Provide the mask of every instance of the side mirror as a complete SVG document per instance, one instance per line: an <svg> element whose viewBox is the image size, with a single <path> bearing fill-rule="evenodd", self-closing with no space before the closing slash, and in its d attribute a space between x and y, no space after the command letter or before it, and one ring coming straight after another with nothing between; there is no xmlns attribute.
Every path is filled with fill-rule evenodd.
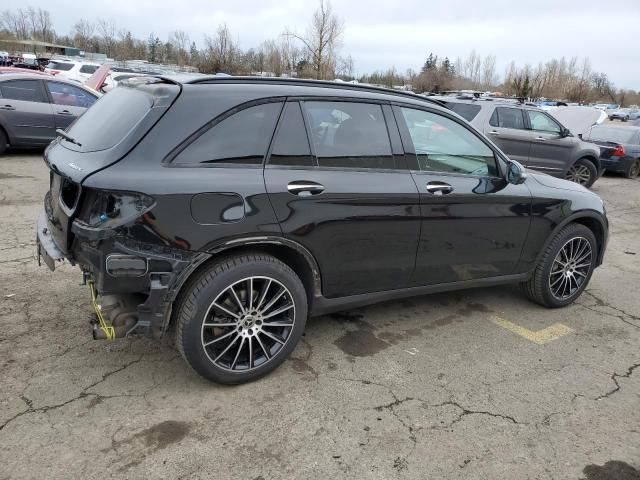
<svg viewBox="0 0 640 480"><path fill-rule="evenodd" d="M507 181L512 184L517 185L524 183L527 177L527 174L523 166L518 163L514 161L509 161L507 169Z"/></svg>
<svg viewBox="0 0 640 480"><path fill-rule="evenodd" d="M571 134L570 130L566 128L563 128L561 132L561 136L564 137L562 138L570 136Z"/></svg>

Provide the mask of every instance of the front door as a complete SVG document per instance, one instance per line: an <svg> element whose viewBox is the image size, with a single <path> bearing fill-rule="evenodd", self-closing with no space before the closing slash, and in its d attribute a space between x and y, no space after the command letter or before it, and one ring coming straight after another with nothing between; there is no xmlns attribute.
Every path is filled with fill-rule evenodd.
<svg viewBox="0 0 640 480"><path fill-rule="evenodd" d="M284 236L299 243L311 252L318 262L322 278L323 296L330 298L407 287L414 266L420 225L419 197L415 184L406 166L399 135L394 122L387 130L387 123L393 116L390 107L380 104L337 101L291 101L286 104L271 149L270 157L264 171L266 187Z"/></svg>
<svg viewBox="0 0 640 480"><path fill-rule="evenodd" d="M563 176L571 162L573 149L576 141L575 137L566 137L561 134L562 130L560 125L549 115L541 111L531 110L525 110L529 124L530 130L533 134L533 140L529 156L529 161L528 165L532 168L557 176Z"/></svg>
<svg viewBox="0 0 640 480"><path fill-rule="evenodd" d="M513 274L528 232L530 217L531 196L527 185L513 185L506 182L503 175L504 166L487 142L458 120L440 113L402 107L394 107L405 147L415 158L412 174L420 193L422 225L413 283L417 285L431 285L503 276Z"/></svg>
<svg viewBox="0 0 640 480"><path fill-rule="evenodd" d="M17 145L45 145L55 138L55 126L52 109L46 97L41 81L37 79L18 80L9 80L0 83L0 118L9 131L10 143Z"/></svg>
<svg viewBox="0 0 640 480"><path fill-rule="evenodd" d="M77 118L81 115L95 102L96 98L90 95L82 89L65 83L52 81L45 81L52 105L56 128L65 129Z"/></svg>

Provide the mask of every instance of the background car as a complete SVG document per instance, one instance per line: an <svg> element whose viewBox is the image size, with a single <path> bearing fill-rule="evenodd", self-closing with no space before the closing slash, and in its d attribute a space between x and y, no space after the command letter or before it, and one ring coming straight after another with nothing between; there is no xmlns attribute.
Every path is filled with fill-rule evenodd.
<svg viewBox="0 0 640 480"><path fill-rule="evenodd" d="M608 112L608 116L609 120L617 120L615 119L621 120L625 122L629 120L635 120L640 118L640 110L638 109L624 108L619 109Z"/></svg>
<svg viewBox="0 0 640 480"><path fill-rule="evenodd" d="M6 66L4 67L0 66L0 74L25 74L40 75L51 76L50 74L37 70L28 69L20 68L21 67Z"/></svg>
<svg viewBox="0 0 640 480"><path fill-rule="evenodd" d="M589 188L596 180L600 169L600 150L598 146L583 141L547 112L536 107L509 101L475 99L471 100L452 97L433 96L429 97L443 103L449 108L459 114L491 139L505 153L512 159L529 168L541 171L550 175L570 180Z"/></svg>
<svg viewBox="0 0 640 480"><path fill-rule="evenodd" d="M101 64L62 59L52 59L46 66L44 71L60 78L72 80L83 83L90 78L93 73L100 67Z"/></svg>
<svg viewBox="0 0 640 480"><path fill-rule="evenodd" d="M0 74L0 155L8 146L21 147L38 147L46 145L56 137L56 129L64 129L89 108L99 98L99 94L75 82L58 78L28 74Z"/></svg>
<svg viewBox="0 0 640 480"><path fill-rule="evenodd" d="M597 125L591 128L589 132L583 135L584 138L601 146L601 164L603 168L609 171L621 173L630 178L637 178L640 174L640 127L630 126Z"/></svg>

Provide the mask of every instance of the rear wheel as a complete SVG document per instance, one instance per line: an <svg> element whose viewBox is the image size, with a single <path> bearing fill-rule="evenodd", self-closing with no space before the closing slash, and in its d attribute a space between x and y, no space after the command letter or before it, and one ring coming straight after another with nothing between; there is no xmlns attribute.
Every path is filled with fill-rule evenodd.
<svg viewBox="0 0 640 480"><path fill-rule="evenodd" d="M563 228L556 236L546 249L529 280L521 284L522 289L530 299L546 307L555 308L570 304L578 298L587 285L595 268L597 245L593 232L584 225L573 223Z"/></svg>
<svg viewBox="0 0 640 480"><path fill-rule="evenodd" d="M637 178L640 174L640 159L636 159L630 166L625 175L628 178Z"/></svg>
<svg viewBox="0 0 640 480"><path fill-rule="evenodd" d="M303 334L307 316L307 298L303 284L294 272L285 264L273 257L262 254L247 254L228 258L209 267L190 283L176 306L177 318L176 343L184 358L197 373L212 381L225 384L237 384L254 380L272 371L284 361L293 350Z"/></svg>
<svg viewBox="0 0 640 480"><path fill-rule="evenodd" d="M591 187L597 178L597 169L594 163L585 158L582 158L577 160L574 164L570 166L566 174L565 179L569 180L584 186L587 188Z"/></svg>

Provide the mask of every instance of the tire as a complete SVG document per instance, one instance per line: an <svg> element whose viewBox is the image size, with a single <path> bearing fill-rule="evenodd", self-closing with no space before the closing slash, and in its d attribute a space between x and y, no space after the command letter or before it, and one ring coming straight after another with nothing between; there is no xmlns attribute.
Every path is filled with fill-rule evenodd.
<svg viewBox="0 0 640 480"><path fill-rule="evenodd" d="M563 228L555 237L546 248L529 280L521 284L522 291L533 301L548 308L564 307L575 301L587 286L595 267L597 252L597 243L593 232L585 226L577 223L571 223ZM576 256L572 265L571 261L565 262L570 268L564 268L559 262L563 262L567 257L563 256L573 248ZM580 257L589 254L588 258L581 261ZM575 272L579 270L579 274L573 273L567 275L568 271ZM564 289L558 295L558 289L562 289L564 284ZM588 267L580 266L588 262ZM579 265L579 269L570 266ZM575 260L580 260L576 265Z"/></svg>
<svg viewBox="0 0 640 480"><path fill-rule="evenodd" d="M291 353L303 334L308 313L307 298L304 286L292 269L278 259L265 254L257 253L227 257L209 266L188 283L175 305L176 333L176 346L189 365L204 378L220 384L238 384L255 380L277 368ZM215 328L212 324L222 325Z"/></svg>
<svg viewBox="0 0 640 480"><path fill-rule="evenodd" d="M629 119L629 117L626 117L622 118L623 123L624 122L627 122Z"/></svg>
<svg viewBox="0 0 640 480"><path fill-rule="evenodd" d="M640 174L640 159L635 159L629 167L629 169L625 172L625 176L628 178L637 178Z"/></svg>
<svg viewBox="0 0 640 480"><path fill-rule="evenodd" d="M570 166L565 176L565 179L578 183L588 188L590 188L596 180L598 176L598 172L594 163L585 158L580 158Z"/></svg>
<svg viewBox="0 0 640 480"><path fill-rule="evenodd" d="M4 131L0 127L0 155L4 154L6 150L8 144L8 140L6 135Z"/></svg>

